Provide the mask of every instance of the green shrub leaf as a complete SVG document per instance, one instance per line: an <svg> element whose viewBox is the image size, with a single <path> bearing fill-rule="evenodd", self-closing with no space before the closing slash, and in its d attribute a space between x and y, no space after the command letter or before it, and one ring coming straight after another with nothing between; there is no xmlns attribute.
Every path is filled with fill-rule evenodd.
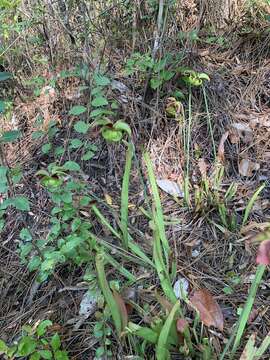
<svg viewBox="0 0 270 360"><path fill-rule="evenodd" d="M92 104L93 107L99 107L108 105L108 101L105 97L101 96L100 96L98 97L97 97L93 100L91 104Z"/></svg>
<svg viewBox="0 0 270 360"><path fill-rule="evenodd" d="M81 121L79 121L75 123L74 126L75 131L77 131L79 133L86 134L89 128L89 124L85 123L87 122Z"/></svg>
<svg viewBox="0 0 270 360"><path fill-rule="evenodd" d="M18 130L10 130L12 131L7 131L3 133L0 139L0 141L4 142L6 143L15 141L21 136L21 132Z"/></svg>
<svg viewBox="0 0 270 360"><path fill-rule="evenodd" d="M80 165L77 163L73 161L67 161L63 166L63 167L65 170L74 171L79 171L80 169Z"/></svg>
<svg viewBox="0 0 270 360"><path fill-rule="evenodd" d="M69 112L69 115L77 116L83 114L85 111L86 113L87 108L84 106L80 105L76 105L72 107Z"/></svg>

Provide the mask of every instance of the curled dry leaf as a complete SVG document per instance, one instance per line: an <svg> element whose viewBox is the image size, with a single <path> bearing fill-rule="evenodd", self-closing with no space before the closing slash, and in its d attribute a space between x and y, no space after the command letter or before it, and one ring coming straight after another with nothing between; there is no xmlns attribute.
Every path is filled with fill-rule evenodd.
<svg viewBox="0 0 270 360"><path fill-rule="evenodd" d="M256 260L257 265L258 264L265 265L270 265L270 239L268 240L266 240L261 243L258 249Z"/></svg>
<svg viewBox="0 0 270 360"><path fill-rule="evenodd" d="M157 185L165 192L172 196L179 197L183 198L184 194L178 183L167 179L159 179L161 180L157 180Z"/></svg>
<svg viewBox="0 0 270 360"><path fill-rule="evenodd" d="M218 148L218 155L217 155L219 162L224 163L225 159L224 151L225 153L224 146L225 142L227 139L229 135L229 132L228 131L224 133L221 138Z"/></svg>
<svg viewBox="0 0 270 360"><path fill-rule="evenodd" d="M241 139L244 143L249 144L253 141L253 132L251 128L247 125L243 123L232 123L231 126L229 133L230 142L234 144L239 142L240 140Z"/></svg>
<svg viewBox="0 0 270 360"><path fill-rule="evenodd" d="M253 176L253 172L259 170L260 166L259 164L251 161L247 159L242 159L239 164L239 171L240 175L247 177L249 177Z"/></svg>
<svg viewBox="0 0 270 360"><path fill-rule="evenodd" d="M224 323L223 314L220 307L209 291L205 289L202 289L195 292L191 298L190 301L194 308L199 312L201 320L206 326L213 326L217 328L221 331L223 331L223 327Z"/></svg>

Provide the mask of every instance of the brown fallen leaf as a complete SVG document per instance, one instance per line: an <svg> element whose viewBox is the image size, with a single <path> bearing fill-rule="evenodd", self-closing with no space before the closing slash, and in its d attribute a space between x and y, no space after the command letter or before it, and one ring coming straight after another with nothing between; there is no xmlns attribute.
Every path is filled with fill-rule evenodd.
<svg viewBox="0 0 270 360"><path fill-rule="evenodd" d="M228 131L224 133L221 138L218 148L218 152L217 156L218 160L220 163L224 163L225 162L225 158L224 151L225 153L224 146L224 145L229 135L229 132Z"/></svg>
<svg viewBox="0 0 270 360"><path fill-rule="evenodd" d="M253 176L253 172L259 170L260 166L258 163L253 162L250 160L246 159L242 159L239 164L239 171L240 175L247 177L249 177Z"/></svg>
<svg viewBox="0 0 270 360"><path fill-rule="evenodd" d="M270 239L268 240L266 240L261 243L258 249L256 260L257 265L258 264L265 265L270 265Z"/></svg>
<svg viewBox="0 0 270 360"><path fill-rule="evenodd" d="M191 298L190 301L194 308L199 312L201 320L206 326L213 326L217 328L221 331L223 331L224 322L223 315L220 307L209 291L205 289L202 289L195 292Z"/></svg>

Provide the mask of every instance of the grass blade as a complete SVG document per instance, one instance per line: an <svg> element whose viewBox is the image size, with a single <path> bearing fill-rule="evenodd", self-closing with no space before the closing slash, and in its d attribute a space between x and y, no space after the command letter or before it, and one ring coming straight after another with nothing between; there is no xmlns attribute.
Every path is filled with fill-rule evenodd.
<svg viewBox="0 0 270 360"><path fill-rule="evenodd" d="M177 300L177 299L173 290L169 275L163 260L161 245L161 242L157 231L154 231L153 255L153 257L157 273L159 277L161 286L163 290L165 295L174 305Z"/></svg>
<svg viewBox="0 0 270 360"><path fill-rule="evenodd" d="M256 191L253 195L248 203L247 207L246 207L242 223L242 225L243 227L246 223L248 219L249 215L256 200L263 189L264 189L265 185L266 184L262 184Z"/></svg>
<svg viewBox="0 0 270 360"><path fill-rule="evenodd" d="M259 360L267 350L270 346L270 332L269 332L258 349L257 350L255 354L255 356L254 360Z"/></svg>
<svg viewBox="0 0 270 360"><path fill-rule="evenodd" d="M110 255L106 253L104 253L104 259L108 262L118 271L131 282L134 283L137 281L137 277L136 277L126 269Z"/></svg>
<svg viewBox="0 0 270 360"><path fill-rule="evenodd" d="M166 260L166 267L168 264L168 259L170 251L168 241L166 237L164 221L163 213L157 185L153 169L149 154L145 152L143 156L147 167L147 169L149 180L153 195L155 206L155 213L153 217L162 243L164 253Z"/></svg>
<svg viewBox="0 0 270 360"><path fill-rule="evenodd" d="M133 334L141 338L150 343L155 344L157 343L158 339L158 334L151 329L146 327L143 327L134 323L130 322L129 321L127 330Z"/></svg>
<svg viewBox="0 0 270 360"><path fill-rule="evenodd" d="M209 110L207 97L206 93L205 88L203 85L202 88L203 94L205 106L207 117L208 128L210 135L213 149L214 159L215 161L216 159L216 150L214 138L213 129L210 114Z"/></svg>
<svg viewBox="0 0 270 360"><path fill-rule="evenodd" d="M128 249L129 238L128 233L128 214L129 184L131 169L133 154L134 153L133 148L133 144L129 143L126 155L126 160L124 174L122 185L121 200L121 228L123 236L123 244L126 250L127 249Z"/></svg>
<svg viewBox="0 0 270 360"><path fill-rule="evenodd" d="M243 309L238 322L237 330L232 350L230 356L231 359L233 359L236 352L240 344L241 339L243 334L254 302L257 291L262 279L266 266L264 265L258 265L256 273L255 278L252 283L248 296L244 309Z"/></svg>
<svg viewBox="0 0 270 360"><path fill-rule="evenodd" d="M154 267L154 265L152 261L148 258L138 245L133 242L132 239L128 233L128 245L129 249L145 263L153 267ZM92 209L94 213L100 221L102 225L103 225L117 238L122 242L122 238L120 234L113 228L109 222L103 215L96 206L97 205L92 205Z"/></svg>
<svg viewBox="0 0 270 360"><path fill-rule="evenodd" d="M122 328L122 322L120 310L114 297L107 281L104 266L104 255L100 253L96 255L96 266L99 284L102 291L103 295L110 310L114 323L118 336L120 337L121 332Z"/></svg>
<svg viewBox="0 0 270 360"><path fill-rule="evenodd" d="M177 301L171 311L163 326L158 339L157 349L156 350L157 360L168 360L168 340L171 330L171 328L174 322L176 313L179 311L180 307L180 303Z"/></svg>

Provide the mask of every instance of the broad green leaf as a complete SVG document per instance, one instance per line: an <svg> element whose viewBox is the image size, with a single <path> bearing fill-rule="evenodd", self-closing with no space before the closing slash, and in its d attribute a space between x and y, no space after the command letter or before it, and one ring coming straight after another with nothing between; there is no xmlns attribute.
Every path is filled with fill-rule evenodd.
<svg viewBox="0 0 270 360"><path fill-rule="evenodd" d="M22 196L20 196L10 199L10 204L14 206L17 210L26 211L30 211L30 207L29 202L27 198Z"/></svg>
<svg viewBox="0 0 270 360"><path fill-rule="evenodd" d="M160 77L165 81L169 81L175 74L175 72L166 70L165 70L160 73Z"/></svg>
<svg viewBox="0 0 270 360"><path fill-rule="evenodd" d="M97 359L98 359L102 358L105 353L105 347L103 346L101 346L96 349L96 353L95 354Z"/></svg>
<svg viewBox="0 0 270 360"><path fill-rule="evenodd" d="M90 117L93 118L103 115L113 115L114 113L112 111L101 108L97 108L99 109L92 110L90 114Z"/></svg>
<svg viewBox="0 0 270 360"><path fill-rule="evenodd" d="M32 240L32 236L30 232L27 228L23 228L20 232L20 234L19 234L21 239L25 241L30 241Z"/></svg>
<svg viewBox="0 0 270 360"><path fill-rule="evenodd" d="M79 121L75 123L74 126L75 131L77 131L79 133L86 134L88 130L90 125L83 121Z"/></svg>
<svg viewBox="0 0 270 360"><path fill-rule="evenodd" d="M95 156L95 153L91 150L87 151L82 157L83 162L84 161L87 161L91 159Z"/></svg>
<svg viewBox="0 0 270 360"><path fill-rule="evenodd" d="M47 320L44 320L38 325L37 330L37 332L36 330L38 336L43 336L46 332L48 327L52 326L53 324L50 320L46 319Z"/></svg>
<svg viewBox="0 0 270 360"><path fill-rule="evenodd" d="M97 73L95 73L94 76L94 78L96 85L101 86L106 86L110 84L110 79L107 77L101 74Z"/></svg>
<svg viewBox="0 0 270 360"><path fill-rule="evenodd" d="M33 247L31 243L25 243L27 244L22 244L20 247L20 254L21 258L25 258L28 254L29 255L32 250Z"/></svg>
<svg viewBox="0 0 270 360"><path fill-rule="evenodd" d="M80 218L76 218L72 221L71 226L71 228L74 233L79 227L80 227L81 223L82 222Z"/></svg>
<svg viewBox="0 0 270 360"><path fill-rule="evenodd" d="M68 353L65 351L57 350L54 355L55 356L55 360L69 360Z"/></svg>
<svg viewBox="0 0 270 360"><path fill-rule="evenodd" d="M45 132L41 131L37 130L39 131L34 131L31 136L34 140L39 138L43 136L45 134L43 133Z"/></svg>
<svg viewBox="0 0 270 360"><path fill-rule="evenodd" d="M95 98L94 99L91 104L92 104L93 107L99 107L108 105L108 101L105 97L101 96Z"/></svg>
<svg viewBox="0 0 270 360"><path fill-rule="evenodd" d="M41 357L39 353L37 352L36 352L32 354L31 355L29 359L30 360L40 360Z"/></svg>
<svg viewBox="0 0 270 360"><path fill-rule="evenodd" d="M71 149L76 149L80 148L83 144L83 142L79 139L72 139L70 144L69 147Z"/></svg>
<svg viewBox="0 0 270 360"><path fill-rule="evenodd" d="M7 352L8 348L8 347L4 341L0 339L0 355Z"/></svg>
<svg viewBox="0 0 270 360"><path fill-rule="evenodd" d="M56 352L59 348L60 350L61 345L61 341L59 336L56 332L56 334L54 334L50 342L50 344L54 352Z"/></svg>
<svg viewBox="0 0 270 360"><path fill-rule="evenodd" d="M34 271L38 269L41 263L41 259L37 256L33 256L35 257L32 257L30 261L29 261L27 266L30 272Z"/></svg>
<svg viewBox="0 0 270 360"><path fill-rule="evenodd" d="M67 161L63 166L63 167L65 170L74 171L79 171L80 169L80 165L77 163L73 161Z"/></svg>
<svg viewBox="0 0 270 360"><path fill-rule="evenodd" d="M12 131L7 131L3 133L0 139L0 143L1 141L6 143L15 141L21 136L21 132L18 130L10 130Z"/></svg>
<svg viewBox="0 0 270 360"><path fill-rule="evenodd" d="M162 84L162 79L158 78L152 78L150 81L150 85L153 90L155 90L161 86Z"/></svg>
<svg viewBox="0 0 270 360"><path fill-rule="evenodd" d="M43 153L44 154L48 154L52 147L53 146L49 143L47 143L43 145L41 149Z"/></svg>
<svg viewBox="0 0 270 360"><path fill-rule="evenodd" d="M80 105L76 105L74 106L73 106L70 110L68 114L70 115L77 116L82 114L86 112L87 108L84 106Z"/></svg>
<svg viewBox="0 0 270 360"><path fill-rule="evenodd" d="M64 245L60 248L61 253L66 254L74 250L77 246L81 244L83 240L81 239L83 238L78 237L74 237L74 239L69 241Z"/></svg>
<svg viewBox="0 0 270 360"><path fill-rule="evenodd" d="M12 74L8 72L0 72L0 81L4 81L12 77Z"/></svg>
<svg viewBox="0 0 270 360"><path fill-rule="evenodd" d="M42 359L49 360L53 358L53 355L51 351L49 350L39 350L38 352Z"/></svg>
<svg viewBox="0 0 270 360"><path fill-rule="evenodd" d="M31 354L36 348L37 347L37 343L36 340L29 336L22 337L18 345L18 350L17 352L19 356L27 356Z"/></svg>

